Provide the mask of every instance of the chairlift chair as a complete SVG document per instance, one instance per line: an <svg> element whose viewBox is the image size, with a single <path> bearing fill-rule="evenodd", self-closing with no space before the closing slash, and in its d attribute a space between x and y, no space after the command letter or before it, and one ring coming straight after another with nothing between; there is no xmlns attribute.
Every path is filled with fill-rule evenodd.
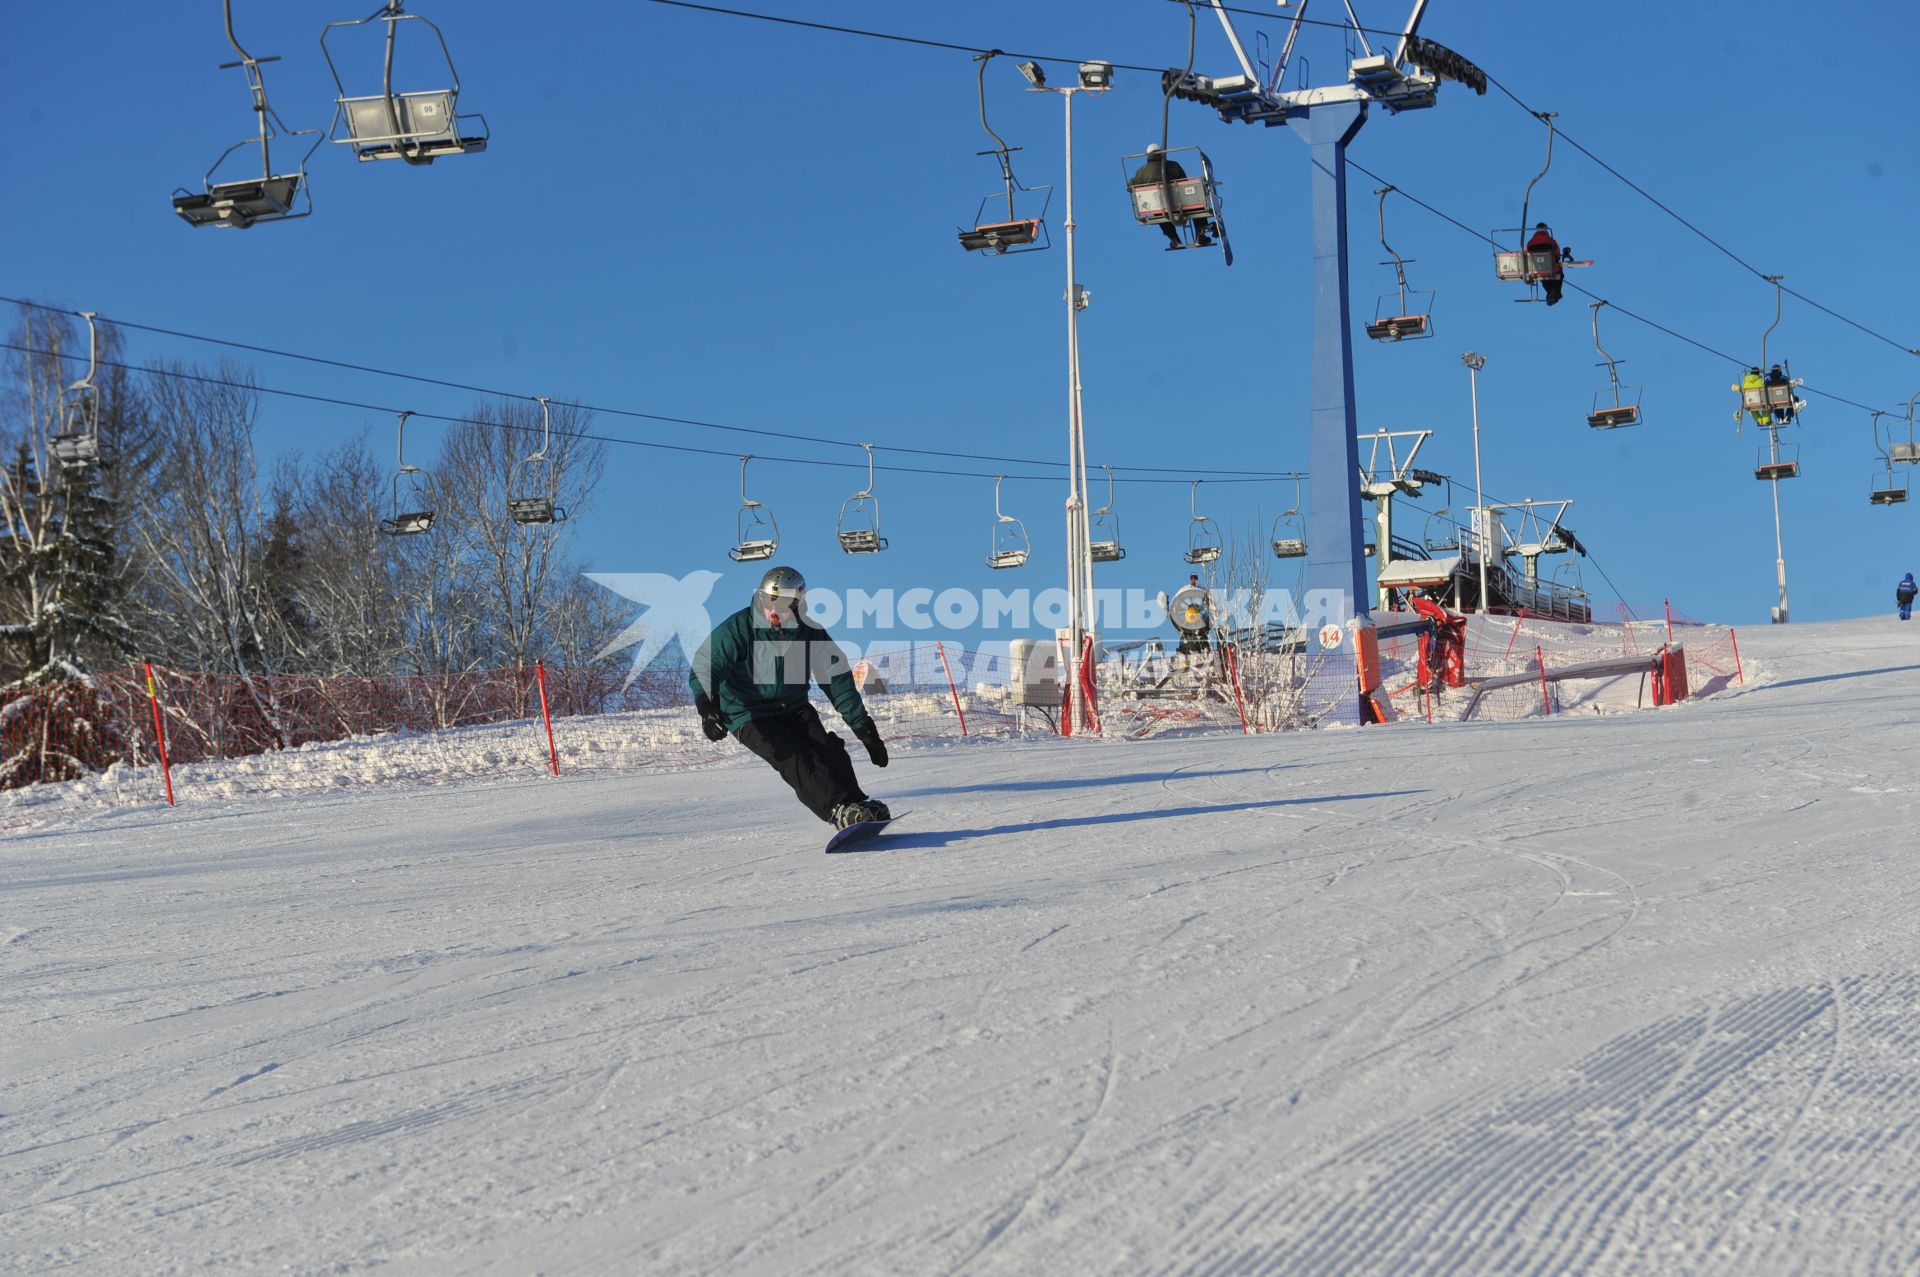
<svg viewBox="0 0 1920 1277"><path fill-rule="evenodd" d="M1391 259L1396 274L1397 288L1395 292L1382 295L1377 302L1375 319L1366 326L1367 337L1377 341L1394 342L1434 336L1430 315L1434 291L1408 290L1405 268L1406 262L1387 241L1384 222L1384 208L1387 195L1397 188L1387 185L1374 191L1379 196L1378 217L1381 242Z"/></svg>
<svg viewBox="0 0 1920 1277"><path fill-rule="evenodd" d="M397 536L421 534L430 530L435 517L427 502L428 490L420 468L406 462L404 456L404 428L411 411L403 411L398 414L397 445L397 469L393 479L391 513L381 524L381 530L389 535Z"/></svg>
<svg viewBox="0 0 1920 1277"><path fill-rule="evenodd" d="M1112 467L1102 465L1102 469L1106 472L1109 490L1107 504L1091 513L1089 525L1089 554L1094 563L1116 562L1125 558L1125 550L1121 543L1117 515L1113 513L1114 497Z"/></svg>
<svg viewBox="0 0 1920 1277"><path fill-rule="evenodd" d="M1537 183L1550 170L1557 112L1534 112L1535 117L1547 126L1547 148L1543 167L1528 184L1523 195L1521 223L1517 229L1521 246L1516 250L1495 249L1496 277L1503 282L1522 282L1528 286L1528 297L1513 300L1527 302L1540 300L1537 286L1546 281L1563 278L1566 268L1592 266L1592 259L1574 260L1566 250L1527 247L1536 228L1530 214L1531 193ZM1510 233L1517 228L1504 228L1494 234Z"/></svg>
<svg viewBox="0 0 1920 1277"><path fill-rule="evenodd" d="M548 397L540 396L535 398L542 408L543 440L540 448L521 460L515 468L507 500L507 511L512 521L525 525L549 525L567 520L567 512L555 504L556 471L548 454L551 442L550 402Z"/></svg>
<svg viewBox="0 0 1920 1277"><path fill-rule="evenodd" d="M1025 564L1030 556L1031 545L1023 524L1019 519L1003 514L1000 503L1000 491L1005 475L995 477L995 521L991 531L990 551L987 561L989 568L1006 569L1019 567Z"/></svg>
<svg viewBox="0 0 1920 1277"><path fill-rule="evenodd" d="M769 508L748 496L745 483L747 465L753 457L749 454L741 457L741 473L740 486L742 503L736 516L736 542L727 552L734 562L755 562L769 558L776 552L779 541L777 522Z"/></svg>
<svg viewBox="0 0 1920 1277"><path fill-rule="evenodd" d="M1303 518L1300 510L1301 492L1301 480L1295 476L1296 494L1292 506L1276 518L1271 535L1271 549L1276 557L1284 560L1305 557L1308 549Z"/></svg>
<svg viewBox="0 0 1920 1277"><path fill-rule="evenodd" d="M1799 477L1799 444L1778 441L1776 434L1772 443L1759 449L1754 478L1761 481L1774 481Z"/></svg>
<svg viewBox="0 0 1920 1277"><path fill-rule="evenodd" d="M225 149L206 173L200 193L177 187L172 199L173 210L190 225L245 229L257 224L307 217L313 211L305 166L323 138L319 129L287 130L268 100L261 65L278 57L254 58L239 44L233 27L232 0L223 0L227 37L241 60L222 64L220 69L244 68L257 122L256 134ZM275 173L271 153L272 140L281 137L313 136L313 141L294 171ZM214 176L237 150L257 145L261 164L261 176L215 182Z"/></svg>
<svg viewBox="0 0 1920 1277"><path fill-rule="evenodd" d="M880 508L877 498L873 495L874 471L873 444L862 443L866 453L869 475L866 487L847 499L843 504L836 527L837 537L844 552L851 554L877 553L886 550L888 542L880 533Z"/></svg>
<svg viewBox="0 0 1920 1277"><path fill-rule="evenodd" d="M988 62L1001 55L999 49L973 56L979 65L978 86L980 121L996 146L976 154L995 156L1001 176L1002 190L984 196L976 212L973 228L960 228L956 234L962 248L988 257L1044 250L1051 246L1045 220L1052 193L1051 185L1029 188L1021 185L1014 174L1009 155L1019 147L1009 147L987 120L985 78Z"/></svg>
<svg viewBox="0 0 1920 1277"><path fill-rule="evenodd" d="M327 23L320 37L321 50L337 86L336 113L327 133L329 141L352 146L357 160L400 159L411 165L429 165L440 156L477 153L486 149L490 135L483 115L457 113L459 79L439 26L420 15L403 12L404 0L390 0L368 18ZM326 41L337 28L362 26L376 22L386 24L381 93L350 96ZM449 87L394 93L394 56L399 22L420 22L433 33L446 64Z"/></svg>
<svg viewBox="0 0 1920 1277"><path fill-rule="evenodd" d="M1622 386L1616 369L1625 360L1616 360L1600 344L1598 321L1601 309L1609 304L1605 299L1590 303L1595 346L1609 372L1610 388L1596 392L1591 410L1587 417L1587 424L1594 429L1613 429L1641 424L1640 401L1642 388L1638 386Z"/></svg>
<svg viewBox="0 0 1920 1277"><path fill-rule="evenodd" d="M93 381L98 365L98 342L95 312L79 312L89 328L89 351L87 371L83 377L66 387L62 397L60 427L49 441L49 448L61 469L77 471L100 465L103 459L100 442L98 393Z"/></svg>
<svg viewBox="0 0 1920 1277"><path fill-rule="evenodd" d="M1870 491L1870 504L1874 506L1888 506L1906 502L1909 496L1907 475L1902 474L1896 475L1889 464L1884 471L1875 473Z"/></svg>
<svg viewBox="0 0 1920 1277"><path fill-rule="evenodd" d="M1920 390L1908 401L1906 417L1907 438L1904 442L1894 439L1890 430L1884 454L1890 464L1920 464L1920 442L1916 442L1914 413L1916 400L1920 400ZM1882 414L1876 414L1876 443L1878 439L1877 419Z"/></svg>
<svg viewBox="0 0 1920 1277"><path fill-rule="evenodd" d="M1460 548L1459 526L1448 518L1450 511L1449 507L1442 507L1429 514L1423 529L1422 541L1429 553L1458 552Z"/></svg>
<svg viewBox="0 0 1920 1277"><path fill-rule="evenodd" d="M1167 243L1169 250L1222 246L1225 264L1232 265L1232 253L1222 217L1221 200L1210 159L1197 145L1127 155L1122 161L1135 218L1140 225L1172 225L1179 241ZM1157 155L1163 162L1162 173L1168 164L1185 169L1171 157L1191 151L1198 160L1199 174L1135 182L1134 175ZM1203 239L1201 222L1210 227L1211 234Z"/></svg>
<svg viewBox="0 0 1920 1277"><path fill-rule="evenodd" d="M1203 565L1215 562L1222 556L1223 544L1218 526L1212 518L1198 514L1197 506L1197 490L1201 481L1192 482L1191 503L1192 519L1189 526L1188 547L1184 556L1186 562L1191 565Z"/></svg>

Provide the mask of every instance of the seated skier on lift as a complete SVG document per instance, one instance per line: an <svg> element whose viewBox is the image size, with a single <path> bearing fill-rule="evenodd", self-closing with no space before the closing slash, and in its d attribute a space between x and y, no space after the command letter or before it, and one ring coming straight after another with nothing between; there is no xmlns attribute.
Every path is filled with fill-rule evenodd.
<svg viewBox="0 0 1920 1277"><path fill-rule="evenodd" d="M1744 392L1763 389L1765 380L1758 366L1749 368L1742 380L1743 402L1750 402ZM1763 408L1749 408L1748 412L1757 426L1766 427L1772 423L1772 415ZM1764 393L1757 399L1763 406L1765 402Z"/></svg>
<svg viewBox="0 0 1920 1277"><path fill-rule="evenodd" d="M1147 159L1130 178L1129 185L1133 188L1149 185L1164 185L1187 179L1187 175L1180 162L1165 157L1165 148L1159 143L1150 143L1147 149ZM1173 200L1169 197L1167 213L1169 217L1157 224L1169 240L1169 250L1185 247L1174 214ZM1208 218L1201 216L1191 218L1195 233L1194 246L1210 246L1213 242L1208 234L1211 224Z"/></svg>
<svg viewBox="0 0 1920 1277"><path fill-rule="evenodd" d="M804 616L805 580L797 570L782 565L766 572L749 606L721 621L695 655L689 677L704 734L716 743L731 733L741 744L773 766L809 810L837 827L892 818L885 804L868 797L858 782L850 756L840 737L827 731L809 700L809 685L819 683L876 767L887 767L888 751L867 711L844 656L825 629Z"/></svg>
<svg viewBox="0 0 1920 1277"><path fill-rule="evenodd" d="M1560 246L1554 238L1546 222L1536 223L1535 231L1526 247L1528 256L1527 267L1530 275L1535 269L1535 253L1544 252L1550 255L1552 264L1550 273L1541 278L1541 282L1545 291L1545 301L1548 306L1558 304L1561 299L1564 285L1564 275L1561 265L1562 261L1571 260L1571 250Z"/></svg>
<svg viewBox="0 0 1920 1277"><path fill-rule="evenodd" d="M1772 365L1765 379L1765 385L1769 390L1768 396L1770 403L1774 398L1771 392L1773 387L1789 387L1790 381L1783 371L1781 365L1776 363ZM1791 405L1792 396L1790 389L1784 397L1786 403L1773 406L1773 411L1783 425L1791 423L1793 416L1793 409Z"/></svg>

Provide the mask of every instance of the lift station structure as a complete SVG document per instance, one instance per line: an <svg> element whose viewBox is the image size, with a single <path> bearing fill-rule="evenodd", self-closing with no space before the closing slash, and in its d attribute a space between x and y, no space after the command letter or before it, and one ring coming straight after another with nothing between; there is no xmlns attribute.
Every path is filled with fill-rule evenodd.
<svg viewBox="0 0 1920 1277"><path fill-rule="evenodd" d="M1359 471L1349 276L1346 150L1376 104L1390 114L1435 106L1441 79L1454 79L1484 94L1485 73L1454 53L1417 35L1428 0L1415 0L1392 51L1376 52L1349 1L1343 6L1362 55L1349 61L1344 83L1284 90L1282 86L1309 1L1300 1L1271 74L1264 78L1238 35L1225 0L1205 0L1217 15L1240 72L1219 78L1169 72L1173 94L1212 106L1223 121L1287 126L1307 144L1311 159L1311 195L1314 253L1309 472L1320 476L1352 475ZM1311 601L1315 591L1335 591L1347 615L1369 613L1362 498L1357 484L1327 481L1311 488L1307 524L1307 587ZM1344 698L1334 714L1346 721L1358 721L1358 699Z"/></svg>

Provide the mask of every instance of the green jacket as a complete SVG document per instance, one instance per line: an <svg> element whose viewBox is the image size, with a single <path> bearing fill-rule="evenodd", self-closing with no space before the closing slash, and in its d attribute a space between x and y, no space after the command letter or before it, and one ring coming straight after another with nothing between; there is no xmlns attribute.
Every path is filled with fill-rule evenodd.
<svg viewBox="0 0 1920 1277"><path fill-rule="evenodd" d="M717 626L695 655L689 681L695 695L711 694L732 731L756 718L792 713L808 702L810 684L819 683L851 730L859 731L870 720L844 654L823 628L805 621L796 629L774 630L750 606L728 617Z"/></svg>

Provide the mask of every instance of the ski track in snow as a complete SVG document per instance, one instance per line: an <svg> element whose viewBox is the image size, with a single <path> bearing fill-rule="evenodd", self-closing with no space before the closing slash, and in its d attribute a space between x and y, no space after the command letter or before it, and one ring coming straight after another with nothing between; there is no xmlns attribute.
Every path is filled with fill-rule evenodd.
<svg viewBox="0 0 1920 1277"><path fill-rule="evenodd" d="M871 782L914 814L858 855L822 857L823 835L761 766L245 797L177 809L86 810L6 842L0 860L0 1273L406 1273L1475 1275L1901 1274L1920 1270L1920 942L1909 922L1920 892L1907 863L1916 808L1904 628L1862 620L1743 635L1754 683L1704 703L1630 715L1124 743L1049 742L903 754Z"/></svg>

